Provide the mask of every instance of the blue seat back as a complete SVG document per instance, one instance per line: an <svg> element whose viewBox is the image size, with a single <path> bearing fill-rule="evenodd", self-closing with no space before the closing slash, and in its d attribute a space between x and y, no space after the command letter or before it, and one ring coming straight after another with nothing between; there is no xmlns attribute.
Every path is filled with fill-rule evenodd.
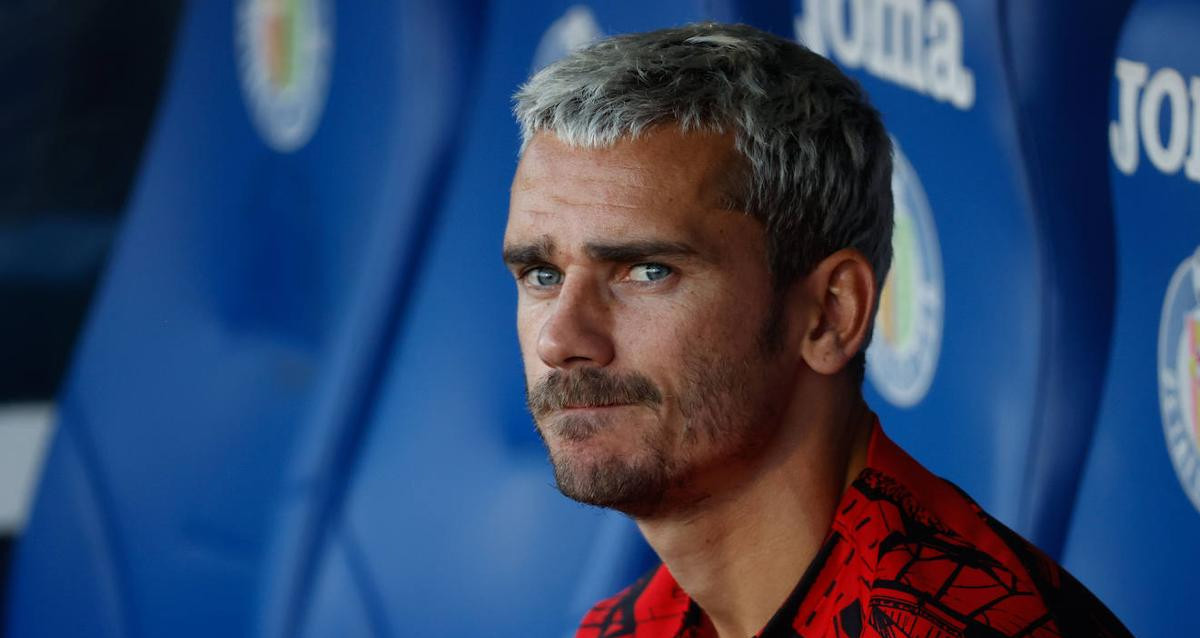
<svg viewBox="0 0 1200 638"><path fill-rule="evenodd" d="M1098 395L1110 315L1111 232L1100 148L1084 134L1102 123L1106 66L1122 11L1122 2L1105 3L1076 24L1074 12L1050 3L926 0L900 3L797 0L796 37L836 62L864 85L896 143L893 184L896 206L893 267L885 288L868 357L866 397L891 435L935 472L959 484L992 513L1054 554L1060 546Z"/></svg>
<svg viewBox="0 0 1200 638"><path fill-rule="evenodd" d="M169 83L127 218L59 402L60 420L34 510L16 557L7 622L8 636L179 636L250 635L287 625L297 612L292 592L273 576L284 571L299 579L325 512L337 469L359 433L364 396L385 353L394 316L404 308L409 270L439 199L441 178L456 137L475 44L476 3L415 0L394 3L205 1L190 3L181 24ZM279 527L303 530L297 543L283 545Z"/></svg>
<svg viewBox="0 0 1200 638"><path fill-rule="evenodd" d="M1200 434L1200 241L1200 22L1200 5L1188 1L1144 0L1135 3L1126 20L1110 75L1109 126L1095 133L1108 144L1116 229L1117 292L1113 343L1098 421L1064 555L1064 564L1095 591L1135 634L1142 637L1200 635L1200 619L1191 608L1200 586Z"/></svg>

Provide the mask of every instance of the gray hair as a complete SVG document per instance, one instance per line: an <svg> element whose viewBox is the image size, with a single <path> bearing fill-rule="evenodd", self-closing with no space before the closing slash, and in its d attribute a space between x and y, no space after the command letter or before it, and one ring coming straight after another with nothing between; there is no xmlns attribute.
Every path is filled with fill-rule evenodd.
<svg viewBox="0 0 1200 638"><path fill-rule="evenodd" d="M829 61L798 44L748 26L704 23L646 33L619 36L596 42L539 71L518 90L514 112L522 128L522 151L536 132L549 131L568 144L588 148L608 147L623 137L636 137L659 124L674 123L684 131L733 132L737 151L746 159L736 205L765 224L768 261L777 290L782 290L836 250L847 247L859 250L872 266L880 290L890 266L893 203L891 187L892 147L878 113L868 102L863 90ZM861 375L861 352L856 373Z"/></svg>

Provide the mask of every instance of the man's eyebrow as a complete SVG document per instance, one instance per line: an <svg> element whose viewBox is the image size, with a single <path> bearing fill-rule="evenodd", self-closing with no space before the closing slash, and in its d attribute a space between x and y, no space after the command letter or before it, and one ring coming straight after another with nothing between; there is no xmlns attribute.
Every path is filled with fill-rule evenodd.
<svg viewBox="0 0 1200 638"><path fill-rule="evenodd" d="M554 241L544 237L530 243L505 246L503 250L503 261L510 266L519 266L531 264L548 262L556 251Z"/></svg>
<svg viewBox="0 0 1200 638"><path fill-rule="evenodd" d="M639 261L655 257L678 256L692 256L697 254L696 250L689 245L681 242L646 240L607 244L589 243L584 246L589 257L598 261L625 263Z"/></svg>

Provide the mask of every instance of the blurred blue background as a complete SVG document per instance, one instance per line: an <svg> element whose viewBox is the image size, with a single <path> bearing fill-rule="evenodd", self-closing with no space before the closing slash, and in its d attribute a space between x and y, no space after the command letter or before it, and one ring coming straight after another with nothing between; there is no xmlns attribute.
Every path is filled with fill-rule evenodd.
<svg viewBox="0 0 1200 638"><path fill-rule="evenodd" d="M1086 4L1024 0L676 0L662 2L229 0L0 2L0 413L0 636L566 636L589 604L620 589L655 562L630 521L574 504L559 496L526 411L513 320L515 290L498 256L519 135L510 115L512 93L531 72L598 37L704 20L747 22L800 41L838 64L867 89L895 140L896 252L868 360L867 397L893 439L1069 568L1140 636L1200 635L1191 600L1200 587L1200 54L1200 4L1182 0L1105 0Z"/></svg>

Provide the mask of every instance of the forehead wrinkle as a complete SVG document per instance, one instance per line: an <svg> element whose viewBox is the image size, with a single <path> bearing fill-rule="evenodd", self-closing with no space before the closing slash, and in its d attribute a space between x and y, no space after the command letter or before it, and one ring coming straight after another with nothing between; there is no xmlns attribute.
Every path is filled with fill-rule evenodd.
<svg viewBox="0 0 1200 638"><path fill-rule="evenodd" d="M634 178L618 182L579 175L558 175L521 179L519 185L514 182L514 190L533 197L523 197L520 208L522 212L538 216L554 215L564 209L599 211L606 209L649 210L661 207L667 201L660 201L659 192L645 178ZM555 184L553 188L542 188L544 182Z"/></svg>
<svg viewBox="0 0 1200 638"><path fill-rule="evenodd" d="M549 195L548 198L552 203L556 203L572 209L584 209L601 212L613 209L621 209L633 211L642 211L648 208L646 204L638 203L625 203L603 198L585 201L580 199L569 198L556 195ZM542 215L552 215L555 211L535 209L530 209L529 212Z"/></svg>
<svg viewBox="0 0 1200 638"><path fill-rule="evenodd" d="M655 196L664 195L659 185L665 182L689 185L677 195L691 196L700 203L728 209L730 199L741 199L745 175L743 154L737 150L732 132L721 133L678 130L676 125L665 124L652 127L650 133L664 133L678 138L678 143L665 147L648 147L643 142L650 136L624 137L605 147L583 147L574 145L549 131L538 132L522 160L537 156L541 161L523 162L525 170L519 185L520 191L535 188L535 182L550 180L558 184L566 182L603 191L615 188L643 191ZM603 165L609 175L598 179L593 173L596 165Z"/></svg>

